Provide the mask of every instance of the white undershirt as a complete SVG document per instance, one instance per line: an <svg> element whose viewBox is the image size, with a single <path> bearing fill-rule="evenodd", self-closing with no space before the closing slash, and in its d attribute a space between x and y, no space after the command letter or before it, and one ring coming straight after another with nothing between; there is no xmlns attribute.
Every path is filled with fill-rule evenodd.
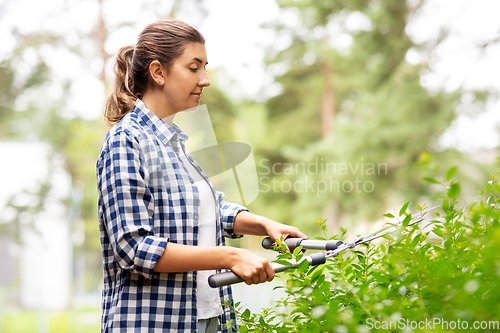
<svg viewBox="0 0 500 333"><path fill-rule="evenodd" d="M179 155L190 175L194 180L199 192L200 203L198 225L198 246L216 246L216 208L214 195L211 188L208 183L193 166L181 150ZM208 284L208 277L217 272L214 270L207 270L205 271L198 271L197 276L197 315L198 319L205 319L221 315L223 313L220 300L219 288L211 288Z"/></svg>

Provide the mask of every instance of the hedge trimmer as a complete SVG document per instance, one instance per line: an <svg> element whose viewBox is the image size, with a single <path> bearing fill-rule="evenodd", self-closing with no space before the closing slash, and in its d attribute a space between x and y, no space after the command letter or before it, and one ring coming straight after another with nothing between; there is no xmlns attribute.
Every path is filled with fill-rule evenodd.
<svg viewBox="0 0 500 333"><path fill-rule="evenodd" d="M394 232L396 227L403 225L408 226L416 224L423 221L425 214L436 209L440 208L440 206L435 206L407 216L403 219L382 228L365 236L358 236L351 241L345 243L339 240L311 240L304 238L288 238L283 241L291 251L300 246L302 249L321 250L326 251L326 255L324 252L319 252L303 257L299 260L289 260L287 264L279 263L272 263L271 265L275 272L277 273L292 269L297 269L303 262L307 262L307 266L314 266L324 264L327 258L335 257L347 250L384 236L389 233ZM230 271L212 275L208 279L210 287L215 288L237 283L244 282L244 280L234 273ZM261 245L267 249L272 249L274 243L269 237L265 237Z"/></svg>

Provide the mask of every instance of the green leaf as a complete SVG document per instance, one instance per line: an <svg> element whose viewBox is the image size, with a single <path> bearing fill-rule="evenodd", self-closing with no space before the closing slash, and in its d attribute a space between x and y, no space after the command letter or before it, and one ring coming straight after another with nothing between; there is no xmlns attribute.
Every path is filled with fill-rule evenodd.
<svg viewBox="0 0 500 333"><path fill-rule="evenodd" d="M283 242L282 242L279 247L280 252L286 252L287 248L286 244Z"/></svg>
<svg viewBox="0 0 500 333"><path fill-rule="evenodd" d="M410 202L408 200L408 202L404 204L404 205L401 209L399 213L399 216L401 216L406 213L406 211Z"/></svg>
<svg viewBox="0 0 500 333"><path fill-rule="evenodd" d="M309 264L307 260L303 260L299 265L299 267L298 268L300 272L305 273L307 271Z"/></svg>
<svg viewBox="0 0 500 333"><path fill-rule="evenodd" d="M384 214L383 216L390 218L394 218L396 217L392 214L388 213Z"/></svg>
<svg viewBox="0 0 500 333"><path fill-rule="evenodd" d="M453 177L457 170L457 167L455 166L451 168L447 171L446 176L446 180L450 180Z"/></svg>
<svg viewBox="0 0 500 333"><path fill-rule="evenodd" d="M282 265L289 266L290 264L291 263L285 260L275 260L274 262Z"/></svg>
<svg viewBox="0 0 500 333"><path fill-rule="evenodd" d="M352 264L353 267L359 271L363 271L363 269L360 265L354 264Z"/></svg>
<svg viewBox="0 0 500 333"><path fill-rule="evenodd" d="M302 249L302 246L300 246L296 247L293 251L293 255L295 256L297 256L301 253Z"/></svg>
<svg viewBox="0 0 500 333"><path fill-rule="evenodd" d="M411 215L407 215L403 221L402 224L405 227L407 227L411 220Z"/></svg>
<svg viewBox="0 0 500 333"><path fill-rule="evenodd" d="M249 309L245 309L241 315L242 317L249 318L251 314L250 310Z"/></svg>
<svg viewBox="0 0 500 333"><path fill-rule="evenodd" d="M448 199L443 199L443 203L442 206L445 212L447 212L449 209L450 208Z"/></svg>
<svg viewBox="0 0 500 333"><path fill-rule="evenodd" d="M447 196L452 199L456 198L459 195L460 191L460 185L456 182L452 182L450 185L450 187L447 192Z"/></svg>
<svg viewBox="0 0 500 333"><path fill-rule="evenodd" d="M437 235L442 238L444 237L444 233L442 229L440 228L435 227L433 230L433 232Z"/></svg>
<svg viewBox="0 0 500 333"><path fill-rule="evenodd" d="M314 280L320 276L322 276L324 279L323 271L325 267L325 265L316 265L318 266L314 266L308 271L308 275L310 275L311 279ZM327 267L329 267L328 265Z"/></svg>
<svg viewBox="0 0 500 333"><path fill-rule="evenodd" d="M421 239L421 235L417 235L417 237L416 235L412 241L411 241L410 245L411 247L415 247L420 240Z"/></svg>
<svg viewBox="0 0 500 333"><path fill-rule="evenodd" d="M440 182L432 178L429 178L427 177L422 179L425 181L431 183L437 184L441 184Z"/></svg>

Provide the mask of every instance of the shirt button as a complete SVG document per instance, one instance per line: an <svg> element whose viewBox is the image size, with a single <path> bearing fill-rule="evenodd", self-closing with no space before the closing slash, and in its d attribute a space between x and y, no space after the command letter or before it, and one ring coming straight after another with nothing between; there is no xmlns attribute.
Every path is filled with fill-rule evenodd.
<svg viewBox="0 0 500 333"><path fill-rule="evenodd" d="M192 184L194 183L194 179L192 179L190 180Z"/></svg>
<svg viewBox="0 0 500 333"><path fill-rule="evenodd" d="M198 220L199 216L197 215L194 216L195 220Z"/></svg>
<svg viewBox="0 0 500 333"><path fill-rule="evenodd" d="M193 291L192 296L195 297L196 295L196 291Z"/></svg>

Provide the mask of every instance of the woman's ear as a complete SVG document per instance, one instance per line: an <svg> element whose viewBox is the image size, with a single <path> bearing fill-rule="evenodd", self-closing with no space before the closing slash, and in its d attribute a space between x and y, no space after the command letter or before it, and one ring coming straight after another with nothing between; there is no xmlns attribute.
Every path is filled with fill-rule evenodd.
<svg viewBox="0 0 500 333"><path fill-rule="evenodd" d="M149 66L149 70L151 77L155 84L162 86L165 82L165 69L158 60L155 60L151 62Z"/></svg>

